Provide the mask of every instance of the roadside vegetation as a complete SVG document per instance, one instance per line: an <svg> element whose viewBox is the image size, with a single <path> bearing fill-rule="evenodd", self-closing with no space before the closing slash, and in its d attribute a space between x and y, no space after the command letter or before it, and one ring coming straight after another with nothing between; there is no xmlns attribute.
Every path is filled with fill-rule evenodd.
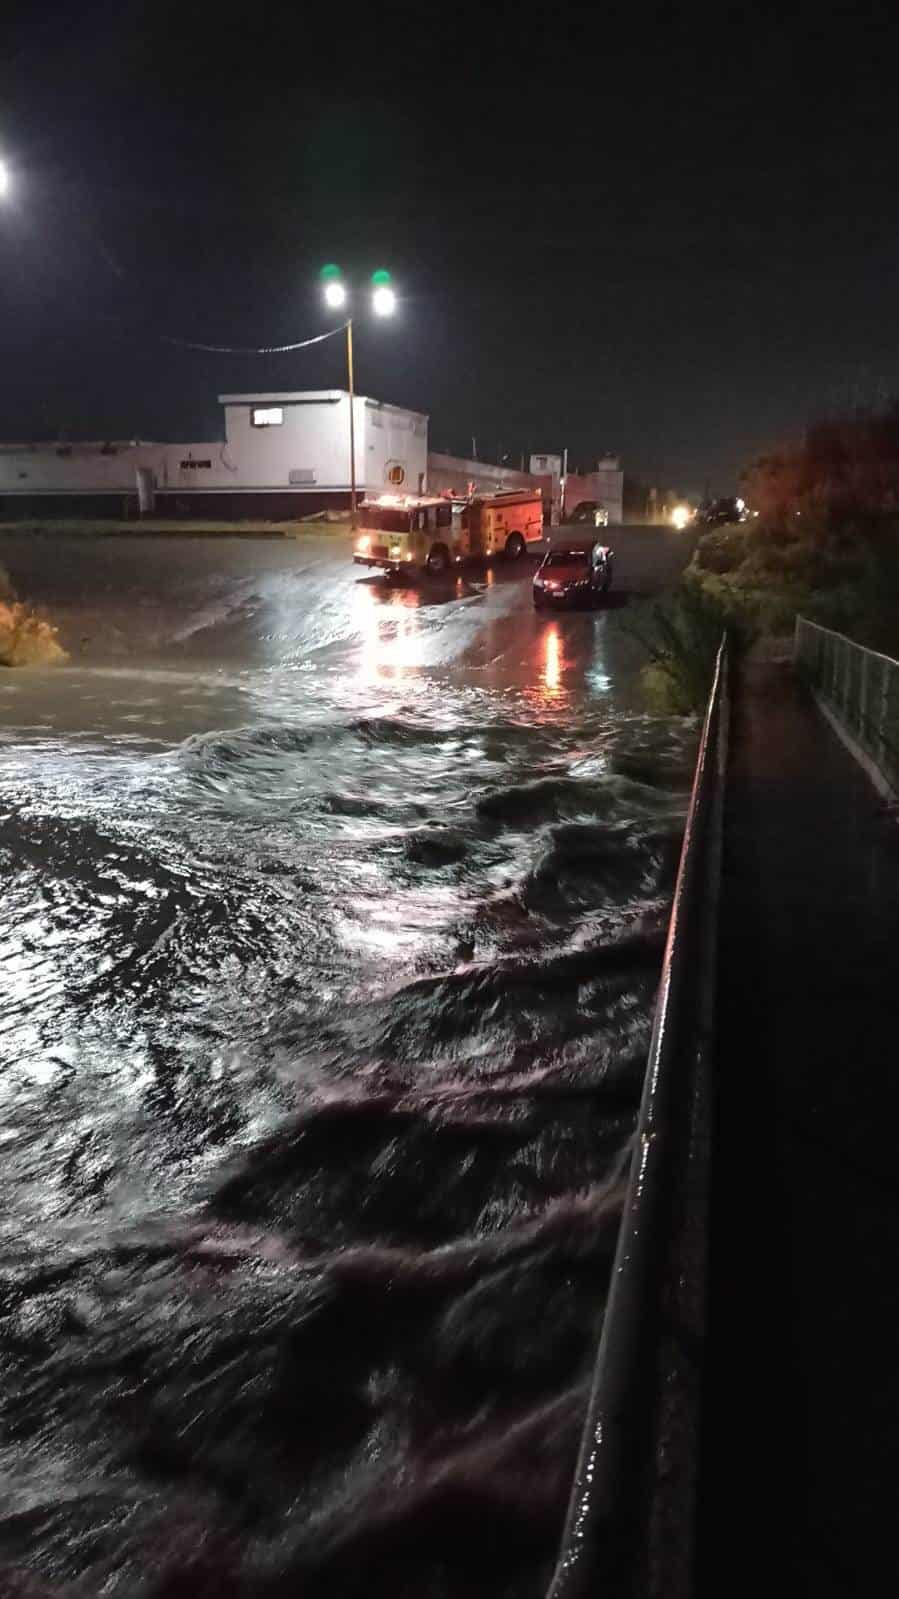
<svg viewBox="0 0 899 1599"><path fill-rule="evenodd" d="M652 702L675 713L700 712L709 692L718 640L726 627L736 655L757 640L789 639L797 613L894 657L899 656L899 401L880 412L866 412L813 425L799 444L778 450L753 464L744 477L744 494L756 514L745 522L708 531L699 537L690 563L675 594L637 620L636 630L651 657L644 676Z"/></svg>
<svg viewBox="0 0 899 1599"><path fill-rule="evenodd" d="M59 664L68 658L56 638L56 629L27 606L17 600L7 573L0 566L0 667Z"/></svg>

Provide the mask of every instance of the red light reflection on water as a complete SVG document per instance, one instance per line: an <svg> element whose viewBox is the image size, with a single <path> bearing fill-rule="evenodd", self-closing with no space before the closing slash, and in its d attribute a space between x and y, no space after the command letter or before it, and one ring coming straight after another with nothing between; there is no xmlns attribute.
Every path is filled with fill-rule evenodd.
<svg viewBox="0 0 899 1599"><path fill-rule="evenodd" d="M541 680L544 696L548 699L556 699L562 691L561 680L564 663L558 626L552 623L544 632L542 639L543 658Z"/></svg>

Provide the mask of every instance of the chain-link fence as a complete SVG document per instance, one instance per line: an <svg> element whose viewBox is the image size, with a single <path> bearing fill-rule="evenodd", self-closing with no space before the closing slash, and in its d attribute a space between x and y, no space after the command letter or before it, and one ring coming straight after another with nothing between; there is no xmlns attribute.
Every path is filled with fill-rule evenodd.
<svg viewBox="0 0 899 1599"><path fill-rule="evenodd" d="M899 793L899 662L859 645L848 638L797 616L794 657L797 669L815 693L873 764L884 781L894 793Z"/></svg>

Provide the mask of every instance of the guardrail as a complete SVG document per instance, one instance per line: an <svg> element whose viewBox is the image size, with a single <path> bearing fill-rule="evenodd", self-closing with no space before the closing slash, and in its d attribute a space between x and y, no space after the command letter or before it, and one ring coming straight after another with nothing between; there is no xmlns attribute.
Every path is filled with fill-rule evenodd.
<svg viewBox="0 0 899 1599"><path fill-rule="evenodd" d="M547 1599L616 1599L665 1593L667 1599L684 1599L691 1592L705 1283L710 1133L710 1077L723 800L729 718L727 640L722 639L701 739L668 932L629 1181L585 1425L559 1558Z"/></svg>
<svg viewBox="0 0 899 1599"><path fill-rule="evenodd" d="M883 794L899 795L899 661L861 646L845 636L800 617L796 619L794 659L797 670L811 688L822 710Z"/></svg>

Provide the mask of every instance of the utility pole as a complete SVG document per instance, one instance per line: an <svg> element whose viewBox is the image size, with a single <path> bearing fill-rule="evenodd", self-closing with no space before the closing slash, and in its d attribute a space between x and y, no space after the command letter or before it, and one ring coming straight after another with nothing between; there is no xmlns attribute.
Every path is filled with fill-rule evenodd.
<svg viewBox="0 0 899 1599"><path fill-rule="evenodd" d="M564 526L565 512L565 497L567 485L568 467L568 449L566 445L563 451L562 466L562 471L560 481L560 521Z"/></svg>
<svg viewBox="0 0 899 1599"><path fill-rule="evenodd" d="M352 332L352 317L346 322L349 407L350 471L351 495L351 529L355 530L357 523L356 478L355 469L354 397L353 349Z"/></svg>

